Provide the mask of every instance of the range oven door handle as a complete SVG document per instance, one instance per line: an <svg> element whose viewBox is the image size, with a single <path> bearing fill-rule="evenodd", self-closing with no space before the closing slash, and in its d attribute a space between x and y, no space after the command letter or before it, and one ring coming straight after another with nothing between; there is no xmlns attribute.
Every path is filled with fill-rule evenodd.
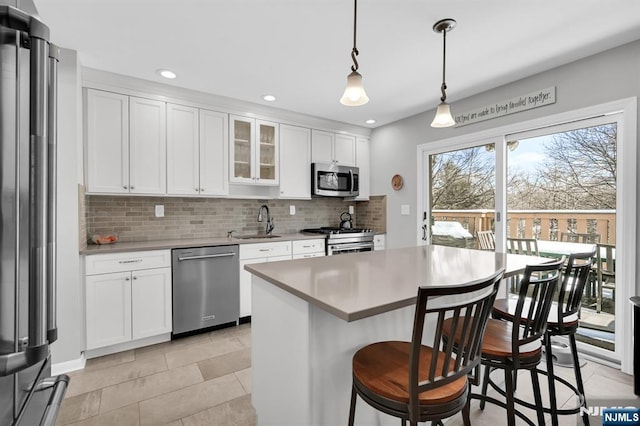
<svg viewBox="0 0 640 426"><path fill-rule="evenodd" d="M230 257L235 256L235 253L230 252L230 253L215 254L207 255L200 255L190 256L178 257L179 262L180 261L193 260L204 259L213 258Z"/></svg>
<svg viewBox="0 0 640 426"><path fill-rule="evenodd" d="M330 244L328 246L328 253L332 254L339 253L343 251L358 249L362 249L362 251L372 251L374 246L373 242L368 242L364 243L360 242L360 243L335 244L334 245Z"/></svg>

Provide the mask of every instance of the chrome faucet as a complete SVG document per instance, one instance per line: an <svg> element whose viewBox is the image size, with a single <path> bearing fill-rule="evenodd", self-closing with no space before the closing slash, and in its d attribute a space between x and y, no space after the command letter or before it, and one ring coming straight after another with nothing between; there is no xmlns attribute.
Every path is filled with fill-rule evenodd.
<svg viewBox="0 0 640 426"><path fill-rule="evenodd" d="M265 231L266 235L271 235L271 233L274 228L273 222L273 218L270 216L269 209L267 205L264 205L260 206L258 214L258 219L257 217L258 222L263 222L263 217L262 215L263 209L266 213L266 224Z"/></svg>

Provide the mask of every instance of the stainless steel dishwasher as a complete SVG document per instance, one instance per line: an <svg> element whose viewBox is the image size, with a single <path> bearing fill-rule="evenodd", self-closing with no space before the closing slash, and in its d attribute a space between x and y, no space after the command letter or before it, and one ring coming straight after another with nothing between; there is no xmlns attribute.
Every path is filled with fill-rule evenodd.
<svg viewBox="0 0 640 426"><path fill-rule="evenodd" d="M237 322L239 318L239 258L237 245L203 247L172 250L173 325L173 335L181 334L232 322Z"/></svg>

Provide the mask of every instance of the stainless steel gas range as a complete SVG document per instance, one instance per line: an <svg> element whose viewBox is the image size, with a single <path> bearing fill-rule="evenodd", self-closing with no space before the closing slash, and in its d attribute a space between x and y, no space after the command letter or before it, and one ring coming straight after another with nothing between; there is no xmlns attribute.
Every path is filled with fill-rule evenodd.
<svg viewBox="0 0 640 426"><path fill-rule="evenodd" d="M326 254L330 255L351 253L358 252L372 251L374 246L374 233L371 229L359 228L320 227L322 228L304 229L301 232L326 235L327 239L326 244Z"/></svg>

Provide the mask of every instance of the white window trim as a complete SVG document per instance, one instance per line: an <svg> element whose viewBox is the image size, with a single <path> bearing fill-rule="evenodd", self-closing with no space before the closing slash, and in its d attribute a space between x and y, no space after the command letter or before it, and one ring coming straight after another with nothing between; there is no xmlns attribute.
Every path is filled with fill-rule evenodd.
<svg viewBox="0 0 640 426"><path fill-rule="evenodd" d="M462 149L492 142L504 141L507 134L513 134L595 117L620 113L622 117L618 122L618 138L617 155L618 161L617 178L618 192L616 209L617 219L616 239L617 243L616 256L623 267L617 269L618 281L631 284L617 286L616 291L616 325L615 358L619 358L622 373L632 374L633 363L632 326L632 307L628 299L636 293L636 233L637 207L636 203L637 123L637 97L623 99L580 109L486 130L422 144L417 147L417 203L418 207L416 217L417 245L428 243L422 240L422 212L427 210L430 203L429 190L428 161L429 155L445 150L449 151ZM496 210L506 211L506 201L501 183L505 181L497 177L496 198ZM502 166L506 160L505 144L496 143L496 171L501 170L506 173L506 168ZM502 235L506 232L506 220L499 224L500 229L496 229L497 251L504 249L500 245ZM580 345L581 349L591 351L598 355L611 355L611 351L600 352L592 346Z"/></svg>

